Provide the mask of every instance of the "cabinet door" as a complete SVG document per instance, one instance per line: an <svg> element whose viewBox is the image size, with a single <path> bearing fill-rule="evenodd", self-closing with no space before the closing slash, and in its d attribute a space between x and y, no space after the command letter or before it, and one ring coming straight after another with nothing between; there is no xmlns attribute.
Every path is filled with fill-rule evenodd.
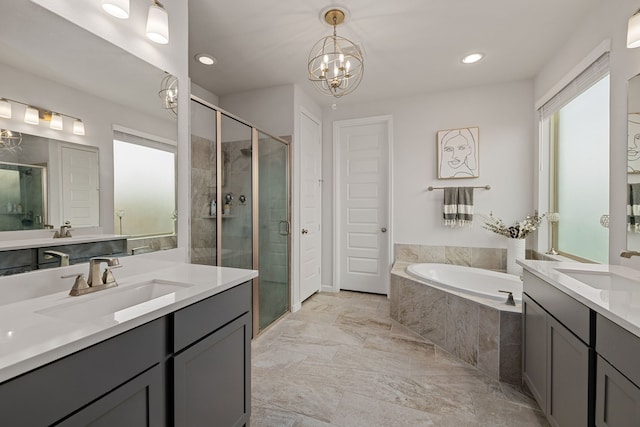
<svg viewBox="0 0 640 427"><path fill-rule="evenodd" d="M640 389L598 355L597 365L596 394L596 426L601 427L616 427L637 426L640 419Z"/></svg>
<svg viewBox="0 0 640 427"><path fill-rule="evenodd" d="M547 325L547 315L545 311L525 294L523 295L523 379L540 406L544 410L547 404Z"/></svg>
<svg viewBox="0 0 640 427"><path fill-rule="evenodd" d="M547 320L548 329L547 334L548 338L547 347L548 372L547 395L547 416L552 426L569 427L573 426L580 427L593 425L593 418L590 414L589 401L589 367L592 350L552 317L548 315Z"/></svg>
<svg viewBox="0 0 640 427"><path fill-rule="evenodd" d="M173 360L174 386L174 425L179 426L206 426L229 427L242 426L249 422L250 410L250 360L251 314L248 312L175 356Z"/></svg>
<svg viewBox="0 0 640 427"><path fill-rule="evenodd" d="M157 365L107 394L63 421L56 425L61 427L84 426L92 427L105 426L126 426L131 427L166 426L163 371L164 365Z"/></svg>

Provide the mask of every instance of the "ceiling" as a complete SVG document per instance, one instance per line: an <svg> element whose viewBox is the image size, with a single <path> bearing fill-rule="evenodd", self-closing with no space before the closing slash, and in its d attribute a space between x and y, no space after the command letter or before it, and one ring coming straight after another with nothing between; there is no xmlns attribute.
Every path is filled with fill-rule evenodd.
<svg viewBox="0 0 640 427"><path fill-rule="evenodd" d="M338 4L350 12L350 19L337 29L338 34L361 44L365 55L365 74L361 85L354 93L339 100L340 104L357 103L427 92L477 86L532 78L554 54L554 49L565 42L590 10L603 0L405 0L392 1L346 0ZM192 81L219 96L244 91L289 84L298 84L310 94L316 94L316 101L323 106L331 105L336 99L318 94L307 79L308 52L317 40L331 33L332 29L320 19L320 11L335 3L325 0L189 0L189 34L190 77ZM483 61L470 65L461 64L461 57L476 50L487 54ZM207 67L196 62L194 56L199 53L210 53L218 60L217 64Z"/></svg>

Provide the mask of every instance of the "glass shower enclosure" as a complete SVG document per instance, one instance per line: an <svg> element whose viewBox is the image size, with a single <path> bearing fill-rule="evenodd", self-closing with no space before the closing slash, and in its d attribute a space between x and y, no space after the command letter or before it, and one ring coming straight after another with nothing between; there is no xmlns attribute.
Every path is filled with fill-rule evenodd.
<svg viewBox="0 0 640 427"><path fill-rule="evenodd" d="M289 234L290 214L289 145L286 140L268 135L240 119L196 97L191 98L191 201L191 263L260 270L259 275L253 282L253 332L255 336L288 311L290 306L290 238Z"/></svg>

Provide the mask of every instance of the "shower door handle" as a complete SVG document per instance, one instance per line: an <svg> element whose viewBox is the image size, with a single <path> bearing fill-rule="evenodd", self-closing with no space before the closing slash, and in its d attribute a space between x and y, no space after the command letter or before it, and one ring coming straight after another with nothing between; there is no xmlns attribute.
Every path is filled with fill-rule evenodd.
<svg viewBox="0 0 640 427"><path fill-rule="evenodd" d="M283 236L288 236L290 233L290 226L289 221L285 220L283 220L279 222L279 234ZM282 225L284 224L284 232L282 231L283 229Z"/></svg>

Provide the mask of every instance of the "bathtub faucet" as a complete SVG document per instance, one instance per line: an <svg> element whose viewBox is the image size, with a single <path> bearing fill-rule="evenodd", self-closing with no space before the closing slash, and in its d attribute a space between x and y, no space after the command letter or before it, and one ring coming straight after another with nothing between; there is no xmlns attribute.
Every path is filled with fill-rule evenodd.
<svg viewBox="0 0 640 427"><path fill-rule="evenodd" d="M505 303L508 305L514 306L516 305L513 297L513 293L511 291L499 290L499 292L508 294L507 299Z"/></svg>

